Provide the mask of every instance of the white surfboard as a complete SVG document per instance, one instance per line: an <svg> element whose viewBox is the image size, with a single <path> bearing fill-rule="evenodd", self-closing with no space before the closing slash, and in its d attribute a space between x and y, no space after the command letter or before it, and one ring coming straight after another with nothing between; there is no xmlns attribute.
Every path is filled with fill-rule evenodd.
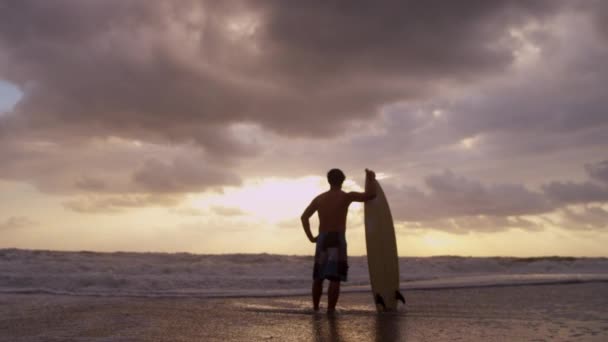
<svg viewBox="0 0 608 342"><path fill-rule="evenodd" d="M405 302L399 291L399 266L396 240L394 227L389 205L384 193L379 183L376 180L376 197L372 200L365 202L364 208L367 254L370 280L375 303L378 311L392 311L397 310L398 300Z"/></svg>

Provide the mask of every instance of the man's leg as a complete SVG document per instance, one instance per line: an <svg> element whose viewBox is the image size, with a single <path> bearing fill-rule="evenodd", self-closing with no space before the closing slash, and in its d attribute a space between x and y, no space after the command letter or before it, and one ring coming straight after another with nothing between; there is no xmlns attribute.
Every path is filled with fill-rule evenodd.
<svg viewBox="0 0 608 342"><path fill-rule="evenodd" d="M318 311L319 309L320 297L321 299L323 288L323 280L314 280L313 283L312 287L313 307L315 311Z"/></svg>
<svg viewBox="0 0 608 342"><path fill-rule="evenodd" d="M330 313L334 312L339 297L340 291L340 281L330 281L330 283L328 291L328 307L327 312Z"/></svg>

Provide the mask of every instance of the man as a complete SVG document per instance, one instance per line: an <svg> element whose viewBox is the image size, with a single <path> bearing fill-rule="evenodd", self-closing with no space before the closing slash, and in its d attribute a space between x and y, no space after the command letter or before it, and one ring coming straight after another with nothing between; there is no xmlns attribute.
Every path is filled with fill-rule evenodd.
<svg viewBox="0 0 608 342"><path fill-rule="evenodd" d="M330 281L328 292L328 303L327 314L334 313L339 295L341 281L346 281L348 268L347 259L347 248L345 236L347 214L349 205L353 202L365 202L376 197L375 175L373 171L366 169L365 192L344 192L341 188L346 175L339 169L331 169L326 176L330 185L330 190L317 196L305 210L301 217L304 230L309 240L316 244L312 291L313 307L315 311L319 311L319 304L323 289L324 278ZM319 233L317 237L312 236L309 219L316 212L318 212L319 222Z"/></svg>

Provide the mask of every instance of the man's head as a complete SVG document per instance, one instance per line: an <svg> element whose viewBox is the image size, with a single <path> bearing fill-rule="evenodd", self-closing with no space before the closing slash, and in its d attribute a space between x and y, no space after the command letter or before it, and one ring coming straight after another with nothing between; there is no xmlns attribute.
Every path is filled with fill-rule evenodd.
<svg viewBox="0 0 608 342"><path fill-rule="evenodd" d="M345 180L345 176L343 172L339 169L332 169L327 173L327 177L329 184L333 187L341 187L344 180Z"/></svg>

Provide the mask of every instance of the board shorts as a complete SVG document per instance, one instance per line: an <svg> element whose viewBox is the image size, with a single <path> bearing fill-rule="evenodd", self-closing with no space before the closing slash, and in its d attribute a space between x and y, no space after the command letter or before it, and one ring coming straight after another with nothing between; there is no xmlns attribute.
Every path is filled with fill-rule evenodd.
<svg viewBox="0 0 608 342"><path fill-rule="evenodd" d="M344 232L320 232L316 242L316 248L314 261L313 276L313 280L322 280L327 279L331 281L346 281L348 272L347 253L347 246Z"/></svg>

